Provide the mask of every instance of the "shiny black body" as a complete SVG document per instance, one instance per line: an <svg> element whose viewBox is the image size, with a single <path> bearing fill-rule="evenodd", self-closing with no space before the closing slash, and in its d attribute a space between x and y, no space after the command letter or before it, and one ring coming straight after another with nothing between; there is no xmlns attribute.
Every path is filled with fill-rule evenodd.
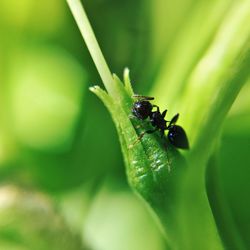
<svg viewBox="0 0 250 250"><path fill-rule="evenodd" d="M156 131L160 131L161 135L162 138L165 130L168 130L168 138L171 144L178 148L185 149L189 149L189 145L188 140L184 129L180 126L174 124L177 122L179 115L180 114L176 114L170 121L165 120L165 115L166 117L167 110L165 110L161 113L158 106L154 105L152 105L149 101L154 99L153 97L149 97L136 95L134 97L138 99L133 105L132 110L133 115L138 119L143 120L149 118L150 121L154 129L145 131L144 133L140 135L139 140L143 137L145 133L153 133ZM154 106L158 110L154 111L153 110ZM167 125L167 122L169 122L169 125Z"/></svg>
<svg viewBox="0 0 250 250"><path fill-rule="evenodd" d="M132 110L133 115L139 119L142 120L144 120L149 117L152 112L153 107L151 103L150 102L146 100L141 100L143 101L138 101L134 103Z"/></svg>
<svg viewBox="0 0 250 250"><path fill-rule="evenodd" d="M168 128L167 126L168 134L168 138L172 145L173 145L178 148L185 149L189 149L189 143L186 134L184 130L181 126L175 125L176 121L177 122L179 115L180 114L176 114L172 119L170 122Z"/></svg>

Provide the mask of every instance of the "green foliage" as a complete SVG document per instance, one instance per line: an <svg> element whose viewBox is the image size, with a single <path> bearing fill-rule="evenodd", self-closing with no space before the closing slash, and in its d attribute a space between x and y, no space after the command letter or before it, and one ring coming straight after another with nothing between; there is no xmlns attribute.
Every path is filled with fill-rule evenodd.
<svg viewBox="0 0 250 250"><path fill-rule="evenodd" d="M0 177L0 249L98 249L102 250L149 249L161 250L170 249L249 249L249 208L249 137L250 133L249 106L249 72L250 4L249 0L231 1L223 0L129 1L113 0L97 1L85 0L84 4L100 45L100 49L80 0L63 1L59 0L36 3L26 0L21 3L4 0L0 4ZM155 97L155 103L163 110L168 108L167 121L177 112L181 114L178 122L187 132L191 147L189 151L178 150L157 134L147 134L139 141L138 136L152 126L146 121L139 121L131 116L134 88L136 93ZM111 74L109 67L120 76L125 66L130 68L133 90L129 78L129 71L125 68L123 80ZM69 6L84 38L91 57L85 47L69 10ZM94 86L89 89L100 98L104 106L87 88L102 81L105 88ZM115 129L104 104L111 115Z"/></svg>
<svg viewBox="0 0 250 250"><path fill-rule="evenodd" d="M1 198L0 213L1 222L0 223L0 244L2 249L36 249L40 250L53 248L54 249L77 250L82 249L80 238L72 234L62 218L56 213L48 197L38 193L21 191L15 187L11 186L6 186L0 189Z"/></svg>
<svg viewBox="0 0 250 250"><path fill-rule="evenodd" d="M221 249L222 245L219 240L216 228L206 195L205 178L206 163L218 139L220 127L228 111L242 86L248 78L247 70L250 64L249 49L249 28L243 25L249 20L249 4L246 0L231 6L230 12L222 19L218 18L219 24L210 23L213 31L217 30L207 49L196 68L189 67L191 74L183 92L185 82L175 78L167 86L170 91L167 96L172 104L185 107L186 112L192 114L187 127L192 143L190 152L186 154L189 166L185 174L181 171L185 168L185 161L180 161L180 156L174 153L169 146L165 148L155 135L148 136L136 144L136 139L140 133L137 128L141 126L146 127L135 121L131 123L129 119L132 103L131 97L133 94L131 86L127 84L129 80L125 78L124 88L116 76L111 79L109 70L96 42L84 10L80 6L79 1L68 1L69 4L102 79L109 94L97 87L90 88L104 103L110 112L116 125L126 165L128 179L131 185L151 206L159 217L167 234L168 242L171 248L184 249ZM207 35L200 33L204 38L197 41L201 48L207 40ZM160 92L167 92L164 87L161 80L156 86ZM195 207L189 202L192 197L197 198ZM173 67L174 71L172 77L177 71L178 65L174 60ZM193 60L185 64L183 74L187 74L186 70ZM225 245L228 245L226 236L224 237ZM232 235L228 235L228 239L231 241ZM235 246L243 247L240 243ZM184 45L189 46L191 41ZM183 101L181 105L177 102ZM209 242L204 244L205 240Z"/></svg>

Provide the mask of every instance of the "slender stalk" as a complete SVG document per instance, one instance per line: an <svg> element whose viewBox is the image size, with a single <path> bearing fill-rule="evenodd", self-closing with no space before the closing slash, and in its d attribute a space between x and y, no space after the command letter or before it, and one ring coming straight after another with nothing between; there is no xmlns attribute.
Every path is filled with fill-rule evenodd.
<svg viewBox="0 0 250 250"><path fill-rule="evenodd" d="M80 0L66 0L72 13L75 20L81 33L89 51L97 69L105 87L111 96L114 96L115 88L114 90L113 78L109 68L102 53L91 26L84 9L82 4L81 4Z"/></svg>

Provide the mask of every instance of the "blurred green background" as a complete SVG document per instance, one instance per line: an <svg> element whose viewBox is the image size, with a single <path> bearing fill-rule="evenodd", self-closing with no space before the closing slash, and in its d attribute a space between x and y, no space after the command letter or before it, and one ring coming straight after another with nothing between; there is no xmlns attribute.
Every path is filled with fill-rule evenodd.
<svg viewBox="0 0 250 250"><path fill-rule="evenodd" d="M99 100L87 88L101 82L91 58L65 1L1 0L0 5L0 205L0 249L76 249L121 250L146 249L164 250L166 246L160 229L152 216L141 202L128 187L118 139L109 114ZM179 0L174 3L159 0L155 1L85 0L84 5L102 50L112 71L121 76L125 66L129 67L135 92L145 94L152 88L161 63L176 35L194 8L204 1ZM250 224L250 181L250 84L247 84L241 92L225 123L221 145L219 178L224 197L236 228L249 244Z"/></svg>

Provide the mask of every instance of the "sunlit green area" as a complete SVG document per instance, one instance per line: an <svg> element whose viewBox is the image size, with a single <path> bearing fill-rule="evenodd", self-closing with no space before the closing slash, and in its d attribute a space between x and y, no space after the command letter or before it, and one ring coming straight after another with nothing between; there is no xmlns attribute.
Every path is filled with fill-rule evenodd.
<svg viewBox="0 0 250 250"><path fill-rule="evenodd" d="M170 249L158 219L148 208L148 204L132 191L128 184L118 137L110 115L98 98L89 91L91 85L103 85L66 2L61 0L48 1L15 0L0 0L0 7L0 249L7 250L72 250L76 249L107 250L161 250ZM212 68L217 66L215 61L202 60L222 21L232 16L228 15L233 8L233 1L219 0L208 1L202 0L154 1L82 0L103 53L111 70L122 78L124 68L128 67L135 92L142 94L153 94L170 113L181 112L181 116L186 117L187 131L190 138L197 132L188 118L195 115L188 113L195 108L185 107L178 103L172 107L167 106L175 99L188 100L189 90L185 87L187 82L196 85L198 80L202 80L202 67ZM247 80L233 105L220 131L218 155L219 168L212 172L207 179L209 198L219 233L226 247L230 248L229 234L238 239L240 250L250 249L250 180L250 84ZM226 216L222 218L216 209L219 203L223 204ZM189 76L192 68L198 68L197 78ZM179 92L167 83L175 81L177 87L183 90ZM214 195L214 189L218 184L220 192ZM223 44L215 54L223 53ZM222 39L226 41L229 30ZM195 204L195 197L190 203Z"/></svg>

